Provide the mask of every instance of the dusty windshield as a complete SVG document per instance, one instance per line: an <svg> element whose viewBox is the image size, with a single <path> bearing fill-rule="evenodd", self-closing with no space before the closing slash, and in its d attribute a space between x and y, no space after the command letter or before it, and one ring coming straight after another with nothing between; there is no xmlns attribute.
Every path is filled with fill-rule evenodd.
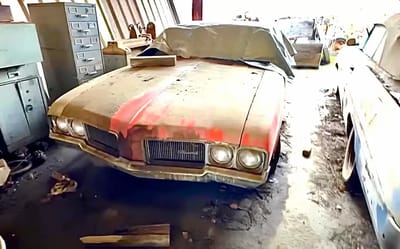
<svg viewBox="0 0 400 249"><path fill-rule="evenodd" d="M161 51L168 54L174 54L186 58L196 57L201 58L215 58L232 60L270 62L282 69L288 76L294 76L291 67L291 58L290 53L287 49L287 44L284 42L282 33L277 33L266 28L246 25L230 24L220 24L216 25L196 25L172 27L165 30L159 35L150 48L156 48Z"/></svg>

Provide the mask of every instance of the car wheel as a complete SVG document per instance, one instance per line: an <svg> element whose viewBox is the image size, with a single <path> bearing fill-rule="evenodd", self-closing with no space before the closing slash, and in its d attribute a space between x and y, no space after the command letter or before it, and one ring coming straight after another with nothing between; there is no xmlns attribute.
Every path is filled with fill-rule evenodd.
<svg viewBox="0 0 400 249"><path fill-rule="evenodd" d="M342 177L345 183L346 187L350 190L357 190L357 193L360 188L360 184L356 168L356 164L354 148L354 132L353 128L350 132L349 137L346 148L345 156L342 167Z"/></svg>
<svg viewBox="0 0 400 249"><path fill-rule="evenodd" d="M275 150L270 163L270 168L269 175L273 175L275 173L278 163L280 155L281 147L281 141L279 136Z"/></svg>

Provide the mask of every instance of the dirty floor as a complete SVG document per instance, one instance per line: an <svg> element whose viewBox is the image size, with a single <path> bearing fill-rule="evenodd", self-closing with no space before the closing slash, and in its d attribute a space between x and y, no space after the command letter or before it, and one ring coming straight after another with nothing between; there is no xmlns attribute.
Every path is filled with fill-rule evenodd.
<svg viewBox="0 0 400 249"><path fill-rule="evenodd" d="M60 145L51 146L47 153L48 159L43 165L28 172L0 194L0 232L10 249L59 249L84 248L78 237L85 235L110 234L117 229L135 225L165 223L171 224L171 248L226 248L233 249L268 248L275 249L330 248L373 249L378 248L362 195L348 193L343 186L340 176L340 169L344 154L346 139L338 105L334 94L335 82L335 71L329 65L316 70L296 70L296 79L288 84L286 112L281 138L282 142L282 153L276 173L269 183L255 190L244 190L213 183L207 184L137 179L113 169L73 148ZM48 200L44 200L53 182L49 175L55 170L65 173L79 183L78 191ZM312 148L311 157L303 157L302 150Z"/></svg>

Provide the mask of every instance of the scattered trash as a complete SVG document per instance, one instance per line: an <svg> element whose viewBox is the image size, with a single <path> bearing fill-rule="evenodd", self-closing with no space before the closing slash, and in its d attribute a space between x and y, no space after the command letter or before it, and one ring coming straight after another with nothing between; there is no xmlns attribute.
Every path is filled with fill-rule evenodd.
<svg viewBox="0 0 400 249"><path fill-rule="evenodd" d="M11 171L7 163L4 159L0 159L0 187L6 184L7 181Z"/></svg>
<svg viewBox="0 0 400 249"><path fill-rule="evenodd" d="M311 150L311 146L310 148L304 149L302 152L303 157L308 158L310 157L312 149Z"/></svg>
<svg viewBox="0 0 400 249"><path fill-rule="evenodd" d="M170 247L170 224L157 224L155 225L145 225L135 226L120 230L116 234L110 235L86 236L80 238L81 242L86 245L97 245L117 247Z"/></svg>
<svg viewBox="0 0 400 249"><path fill-rule="evenodd" d="M336 204L336 208L335 206L336 210L338 210L340 212L341 212L343 208L342 207L342 206L338 204L337 206Z"/></svg>
<svg viewBox="0 0 400 249"><path fill-rule="evenodd" d="M60 195L64 193L71 192L75 192L78 186L78 183L74 180L73 180L66 176L56 171L52 173L51 177L56 180L59 181L51 188L50 193L53 196Z"/></svg>
<svg viewBox="0 0 400 249"><path fill-rule="evenodd" d="M55 179L57 181L53 187L50 190L46 198L43 199L42 202L46 202L51 200L54 197L60 195L64 193L76 192L78 185L76 181L71 179L65 175L62 174L56 171L51 174L51 178Z"/></svg>
<svg viewBox="0 0 400 249"><path fill-rule="evenodd" d="M278 183L278 182L277 178L273 177L271 177L268 179L268 183Z"/></svg>
<svg viewBox="0 0 400 249"><path fill-rule="evenodd" d="M212 218L211 221L214 225L215 224L217 223L217 220L214 218Z"/></svg>

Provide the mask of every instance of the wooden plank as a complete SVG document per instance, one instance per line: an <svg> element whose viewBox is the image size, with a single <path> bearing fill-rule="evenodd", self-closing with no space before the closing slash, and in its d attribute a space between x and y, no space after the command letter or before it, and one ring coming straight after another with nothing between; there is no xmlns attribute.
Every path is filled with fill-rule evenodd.
<svg viewBox="0 0 400 249"><path fill-rule="evenodd" d="M151 44L151 41L146 38L135 38L133 39L126 39L117 41L118 43L118 47L122 47L120 48L126 47L131 48L129 49L140 47L147 46Z"/></svg>
<svg viewBox="0 0 400 249"><path fill-rule="evenodd" d="M168 55L164 56L140 56L132 57L130 60L131 67L137 67L156 66L175 66L176 64L176 55Z"/></svg>
<svg viewBox="0 0 400 249"><path fill-rule="evenodd" d="M169 234L165 234L157 235L151 234L149 235L111 235L93 236L89 236L81 237L80 240L83 244L88 245L98 245L114 247L119 247L117 246L124 247L169 247L170 243L170 238Z"/></svg>
<svg viewBox="0 0 400 249"><path fill-rule="evenodd" d="M170 225L168 224L156 224L152 225L140 225L131 227L117 231L115 231L119 234L126 234L135 235L144 234L163 235L169 235L170 231Z"/></svg>

